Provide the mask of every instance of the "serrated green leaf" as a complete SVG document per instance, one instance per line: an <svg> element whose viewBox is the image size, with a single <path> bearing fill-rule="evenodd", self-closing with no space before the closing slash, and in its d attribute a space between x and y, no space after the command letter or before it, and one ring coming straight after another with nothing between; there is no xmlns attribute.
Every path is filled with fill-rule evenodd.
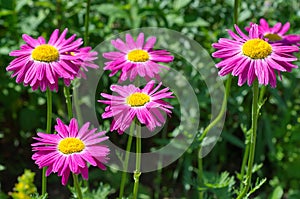
<svg viewBox="0 0 300 199"><path fill-rule="evenodd" d="M248 192L247 197L247 198L253 193L259 189L266 181L266 178L263 178L261 181L258 177L255 184L255 186Z"/></svg>

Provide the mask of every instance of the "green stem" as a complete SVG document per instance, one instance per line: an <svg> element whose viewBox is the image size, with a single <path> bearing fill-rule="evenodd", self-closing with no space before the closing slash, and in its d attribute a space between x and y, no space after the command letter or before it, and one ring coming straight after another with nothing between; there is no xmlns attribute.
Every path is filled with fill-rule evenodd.
<svg viewBox="0 0 300 199"><path fill-rule="evenodd" d="M65 86L64 87L64 93L66 100L67 108L68 116L69 120L72 119L73 115L72 108L71 98L70 91L69 87Z"/></svg>
<svg viewBox="0 0 300 199"><path fill-rule="evenodd" d="M140 170L141 156L141 127L139 123L137 121L136 126L136 170L134 172L134 184L133 195L133 199L137 199L138 194L139 178L141 174Z"/></svg>
<svg viewBox="0 0 300 199"><path fill-rule="evenodd" d="M127 174L129 159L130 152L132 141L134 129L135 124L133 121L130 128L130 131L127 143L126 150L125 158L123 168L124 170L122 174L121 182L120 186L119 199L121 199L123 198L124 190Z"/></svg>
<svg viewBox="0 0 300 199"><path fill-rule="evenodd" d="M250 145L248 143L249 138L247 137L249 137L248 133L249 135L249 130L246 134L246 139L245 137L246 142L246 146L245 151L243 157L241 169L240 173L241 179L239 180L243 181L244 179L245 168L247 163L247 161L249 158L249 153ZM240 189L244 188L243 187L243 183L240 184Z"/></svg>
<svg viewBox="0 0 300 199"><path fill-rule="evenodd" d="M161 187L162 175L162 163L163 157L161 153L159 154L159 158L157 166L157 174L156 181L153 182L156 184L155 189L154 195L154 199L159 199L160 197L161 188L159 187ZM166 127L168 127L168 119L165 124L165 128L163 128L162 135L161 139L166 139L168 131Z"/></svg>
<svg viewBox="0 0 300 199"><path fill-rule="evenodd" d="M84 46L87 46L89 42L89 21L90 5L90 0L86 0L86 5L87 3L86 8L85 21L85 25L84 40Z"/></svg>
<svg viewBox="0 0 300 199"><path fill-rule="evenodd" d="M212 128L219 122L225 112L228 98L230 90L232 78L232 76L228 76L228 79L226 81L225 92L222 104L221 109L219 113L215 119L205 128L202 134L199 139L200 142L202 142L204 138L205 138L207 134L211 129Z"/></svg>
<svg viewBox="0 0 300 199"><path fill-rule="evenodd" d="M246 140L246 145L245 152L244 152L242 164L240 173L241 179L241 180L245 180L242 178L244 178L245 166L246 168L247 161L249 158L249 151L250 145L248 143L249 139L250 141L249 134L250 136L249 131L247 131L245 136ZM266 87L262 87L260 90L259 98L258 103L262 105L264 101L264 95L266 91ZM242 182L240 185L240 189L242 189L244 184Z"/></svg>
<svg viewBox="0 0 300 199"><path fill-rule="evenodd" d="M238 20L239 8L239 0L234 0L234 24L238 25L236 24L238 24Z"/></svg>
<svg viewBox="0 0 300 199"><path fill-rule="evenodd" d="M46 132L47 134L51 134L51 130L52 116L52 93L50 89L48 88L46 92L47 104L47 117ZM42 170L42 195L45 196L47 192L47 185L46 168L45 166Z"/></svg>
<svg viewBox="0 0 300 199"><path fill-rule="evenodd" d="M75 79L73 82L73 95L74 105L76 112L76 117L79 125L82 125L83 122L82 117L80 106L80 104L78 94L78 88L80 84L80 83L79 79ZM85 20L84 27L85 25L84 40L84 46L87 46L89 42L89 22L90 4L90 0L86 0L86 7Z"/></svg>
<svg viewBox="0 0 300 199"><path fill-rule="evenodd" d="M248 191L250 187L251 183L252 174L252 170L254 161L255 152L256 138L257 129L258 111L259 107L258 106L258 97L259 91L258 82L256 79L253 84L253 92L252 111L252 123L250 133L251 133L249 142L248 142L250 146L249 147L249 155L247 172L246 177L246 182L245 186L241 192L238 196L237 199L239 199L243 198Z"/></svg>
<svg viewBox="0 0 300 199"><path fill-rule="evenodd" d="M48 88L46 92L47 92L47 122L46 133L49 134L51 133L51 127L52 123L51 125L52 119L52 93Z"/></svg>
<svg viewBox="0 0 300 199"><path fill-rule="evenodd" d="M83 123L83 122L80 106L80 102L78 94L78 88L80 83L80 79L77 79L73 80L73 98L74 106L76 114L76 117L79 125L82 125Z"/></svg>
<svg viewBox="0 0 300 199"><path fill-rule="evenodd" d="M66 100L68 116L68 119L71 120L73 118L72 105L70 91L69 87L65 86L64 87L64 93ZM79 199L83 199L81 189L79 185L78 178L78 176L76 174L72 173L73 176L74 186L76 190L78 195L77 195Z"/></svg>
<svg viewBox="0 0 300 199"><path fill-rule="evenodd" d="M83 199L81 190L78 180L78 175L77 175L73 173L72 174L73 176L74 186L76 190L78 195L77 194L78 199Z"/></svg>
<svg viewBox="0 0 300 199"><path fill-rule="evenodd" d="M57 24L57 28L60 29L61 29L62 23L63 25L62 18L62 14L60 13L63 13L62 8L62 0L56 0L56 12Z"/></svg>
<svg viewBox="0 0 300 199"><path fill-rule="evenodd" d="M76 114L76 117L79 125L82 125L83 122L82 115L80 107L79 99L78 94L78 88L80 84L80 82L78 78L76 82L76 80L73 82L79 84L77 85L74 84L73 91L73 97ZM90 4L90 0L87 0L86 3L86 7L85 22L84 27L85 25L84 40L84 46L87 46L89 42L89 22ZM88 181L89 180L83 180L84 185L87 189L89 188Z"/></svg>
<svg viewBox="0 0 300 199"><path fill-rule="evenodd" d="M261 87L260 91L259 100L259 104L261 104L262 105L265 99L264 100L264 95L266 91L266 88L268 88L264 86L262 87Z"/></svg>
<svg viewBox="0 0 300 199"><path fill-rule="evenodd" d="M199 199L203 199L204 195L204 190L202 189L204 185L203 176L203 164L201 156L200 158L201 154L201 151L202 147L200 146L198 154L199 154L198 157L198 173L199 185L198 189L199 187Z"/></svg>
<svg viewBox="0 0 300 199"><path fill-rule="evenodd" d="M215 119L205 128L199 139L200 142L204 141L203 140L206 136L209 131L220 121L223 116L225 112L228 98L230 91L232 76L228 76L228 78L226 81L225 91L223 100L220 112L219 113ZM203 186L203 171L202 160L199 160L200 159L202 159L201 155L202 149L201 144L200 146L198 152L198 178L200 182L200 186ZM200 188L199 195L199 199L202 199L204 194L202 190Z"/></svg>

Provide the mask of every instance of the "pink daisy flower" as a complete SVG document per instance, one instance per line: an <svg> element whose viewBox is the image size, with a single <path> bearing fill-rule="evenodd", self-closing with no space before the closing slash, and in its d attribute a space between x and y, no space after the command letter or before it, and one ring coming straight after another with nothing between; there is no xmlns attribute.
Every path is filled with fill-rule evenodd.
<svg viewBox="0 0 300 199"><path fill-rule="evenodd" d="M276 77L275 72L276 70L280 76L280 72L285 71L290 72L294 68L298 67L290 62L298 60L292 53L299 51L297 46L285 46L278 43L268 43L259 32L257 24L253 24L249 31L249 36L245 35L235 24L235 28L239 36L229 29L228 32L232 39L221 38L218 42L211 45L218 50L211 55L214 57L224 59L215 66L221 69L218 75L224 76L230 73L234 76L239 76L238 85L241 86L247 81L249 87L257 77L259 84L266 85L270 84L272 87L276 87Z"/></svg>
<svg viewBox="0 0 300 199"><path fill-rule="evenodd" d="M136 43L130 34L126 34L126 44L120 39L112 40L111 42L114 47L121 52L111 52L103 53L103 57L111 61L105 63L104 70L111 70L110 76L114 75L119 71L121 71L120 81L124 81L129 78L132 82L138 74L140 77L150 78L159 77L158 75L162 69L168 69L168 67L158 64L158 62L172 62L174 58L168 51L164 50L153 50L154 45L156 41L156 37L150 37L144 46L144 34L140 33L137 38Z"/></svg>
<svg viewBox="0 0 300 199"><path fill-rule="evenodd" d="M259 32L263 35L263 37L268 39L268 42L272 43L273 42L280 42L284 44L290 44L288 45L297 44L300 42L300 35L294 34L286 34L288 31L290 27L290 23L289 22L285 23L282 27L282 23L279 22L277 23L272 27L270 27L266 20L262 18L260 20L258 28L259 28ZM250 27L245 27L247 28L245 28L248 32L250 29ZM252 24L254 23L250 23L250 26Z"/></svg>
<svg viewBox="0 0 300 199"><path fill-rule="evenodd" d="M90 51L93 49L90 47L84 47L82 48L81 48L71 52L69 52L69 54L77 57L78 59L71 61L75 64L81 66L81 69L83 70L80 70L77 77L81 77L86 78L84 71L88 71L88 68L91 68L96 69L100 67L96 64L94 62L98 57L97 58L98 53L94 51Z"/></svg>
<svg viewBox="0 0 300 199"><path fill-rule="evenodd" d="M102 118L108 118L113 117L113 121L111 125L111 131L117 130L120 135L130 126L134 119L136 117L140 123L146 125L149 130L152 131L158 126L160 126L165 122L165 118L162 113L172 114L171 113L170 109L174 108L162 99L165 98L173 98L172 94L169 90L169 88L165 88L159 91L157 90L161 87L162 83L160 83L154 88L155 83L154 79L146 84L146 86L142 89L138 88L131 84L127 86L112 85L110 89L118 95L111 95L104 93L100 95L108 100L99 100L97 101L108 105L102 115Z"/></svg>
<svg viewBox="0 0 300 199"><path fill-rule="evenodd" d="M58 91L58 79L62 78L67 86L69 86L71 80L78 76L79 70L83 63L89 63L84 56L87 49L82 49L78 48L82 45L82 39L75 40L76 35L75 34L68 38L65 38L68 30L66 28L59 36L59 30L57 29L52 33L48 42L42 37L35 39L25 34L22 36L26 44L22 45L19 50L15 50L10 53L10 56L14 56L16 57L9 65L6 69L8 71L12 71L12 77L16 77L16 82L19 83L23 82L24 86L31 86L34 91L39 88L44 92L47 88ZM77 53L73 54L71 52L78 52L82 56L77 56ZM91 66L90 64L85 66ZM94 55L89 54L90 56Z"/></svg>
<svg viewBox="0 0 300 199"><path fill-rule="evenodd" d="M70 122L69 126L64 124L60 119L57 119L57 125L55 126L56 134L37 133L38 137L33 138L39 142L32 144L34 153L32 158L39 167L39 168L48 167L45 175L49 177L50 173L58 173L58 176L62 176L62 184L66 186L70 172L77 174L81 174L84 179L88 179L88 168L87 163L93 166L97 166L104 171L106 168L103 163L106 163L108 159L107 156L109 153L109 148L101 143L109 138L104 136L105 132L94 133L97 129L88 130L90 123L85 123L79 130L77 120L73 118Z"/></svg>

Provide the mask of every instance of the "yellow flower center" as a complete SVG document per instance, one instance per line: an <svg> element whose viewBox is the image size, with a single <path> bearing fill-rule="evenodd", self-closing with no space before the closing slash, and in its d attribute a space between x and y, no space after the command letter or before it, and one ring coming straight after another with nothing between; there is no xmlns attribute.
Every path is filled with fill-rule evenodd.
<svg viewBox="0 0 300 199"><path fill-rule="evenodd" d="M150 101L150 96L144 93L139 92L135 92L137 93L134 93L127 97L126 101L128 105L129 104L132 107L137 107L145 105L146 103Z"/></svg>
<svg viewBox="0 0 300 199"><path fill-rule="evenodd" d="M278 34L273 34L269 33L271 34L267 34L263 37L266 38L270 39L268 40L271 41L278 41L282 40L282 36L281 38Z"/></svg>
<svg viewBox="0 0 300 199"><path fill-rule="evenodd" d="M263 59L265 58L272 53L272 46L267 42L261 39L253 39L249 40L243 44L242 49L243 54L253 59Z"/></svg>
<svg viewBox="0 0 300 199"><path fill-rule="evenodd" d="M66 52L67 55L70 55L75 56L75 53L73 52Z"/></svg>
<svg viewBox="0 0 300 199"><path fill-rule="evenodd" d="M39 46L38 46L33 50L31 54L32 58L36 61L47 62L53 62L58 60L59 58L59 51L54 47L48 44L43 44Z"/></svg>
<svg viewBox="0 0 300 199"><path fill-rule="evenodd" d="M141 50L134 50L130 51L127 55L129 61L136 62L145 62L149 60L149 55L147 51Z"/></svg>
<svg viewBox="0 0 300 199"><path fill-rule="evenodd" d="M63 153L66 154L70 154L74 153L81 152L85 147L84 143L79 139L78 138L68 137L70 138L66 138L60 141L58 145L58 150Z"/></svg>

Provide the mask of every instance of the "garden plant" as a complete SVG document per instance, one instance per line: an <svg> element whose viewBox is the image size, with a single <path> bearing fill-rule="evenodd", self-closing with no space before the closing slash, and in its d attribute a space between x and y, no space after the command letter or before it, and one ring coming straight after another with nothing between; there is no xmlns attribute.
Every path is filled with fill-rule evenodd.
<svg viewBox="0 0 300 199"><path fill-rule="evenodd" d="M299 91L300 1L268 0L249 1L243 0L155 0L151 1L135 0L108 1L88 0L84 1L40 0L1 0L0 5L0 52L1 56L0 111L1 128L0 133L1 152L0 159L0 198L27 199L62 199L66 198L91 199L117 198L124 199L196 198L201 199L243 199L247 198L266 199L300 199L300 176L298 171L300 166L300 106Z"/></svg>

